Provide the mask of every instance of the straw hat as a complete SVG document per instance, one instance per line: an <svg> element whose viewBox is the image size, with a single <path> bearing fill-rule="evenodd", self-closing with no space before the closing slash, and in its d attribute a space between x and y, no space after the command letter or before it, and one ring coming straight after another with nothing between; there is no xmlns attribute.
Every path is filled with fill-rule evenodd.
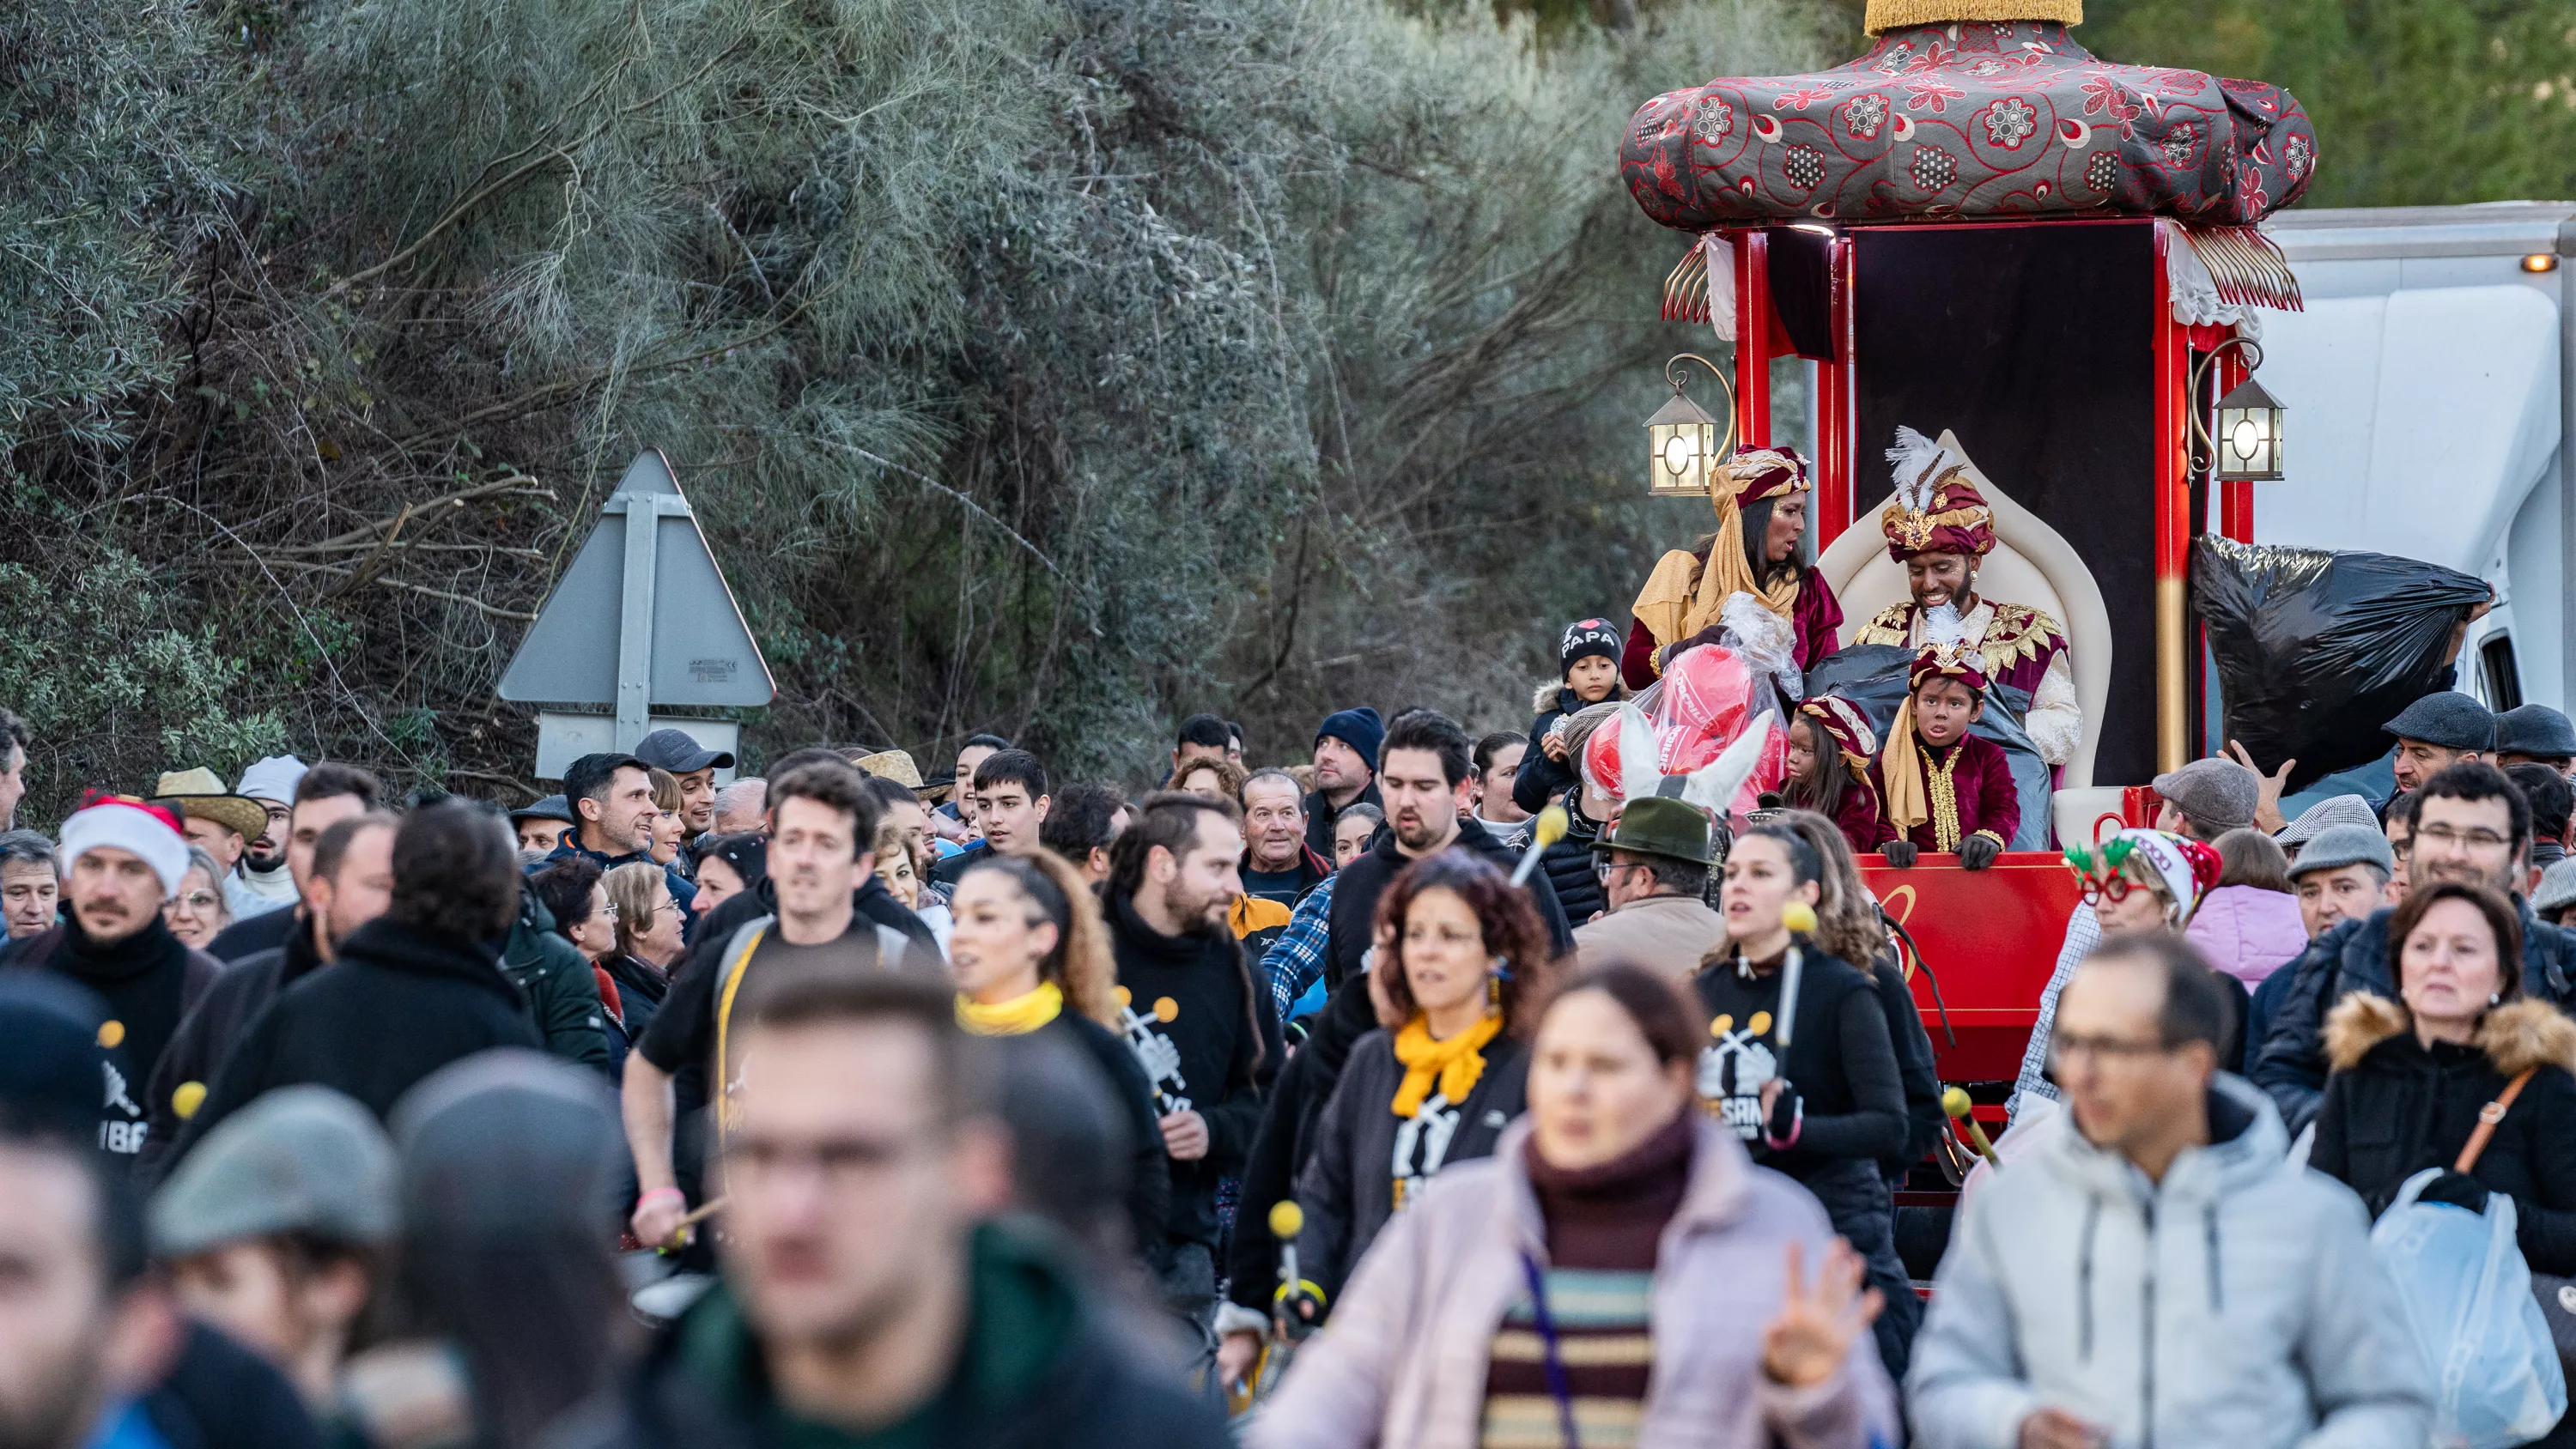
<svg viewBox="0 0 2576 1449"><path fill-rule="evenodd" d="M246 840L255 839L266 831L268 820L266 808L255 800L229 792L221 778L209 769L200 767L187 770L164 772L159 776L153 795L154 800L177 809L183 816L211 820L242 835Z"/></svg>
<svg viewBox="0 0 2576 1449"><path fill-rule="evenodd" d="M858 757L853 763L859 770L870 775L888 779L918 792L925 786L915 762L908 752L900 749L890 749Z"/></svg>

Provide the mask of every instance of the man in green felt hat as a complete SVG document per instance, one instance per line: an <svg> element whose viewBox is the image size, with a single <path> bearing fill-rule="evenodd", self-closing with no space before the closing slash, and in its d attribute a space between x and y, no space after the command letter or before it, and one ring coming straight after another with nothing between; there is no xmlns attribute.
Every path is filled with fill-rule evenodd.
<svg viewBox="0 0 2576 1449"><path fill-rule="evenodd" d="M1643 965L1684 983L1692 978L1706 955L1726 939L1724 919L1703 900L1712 858L1710 821L1701 809L1677 799L1651 797L1630 802L1612 829L1600 836L1595 847L1596 870L1601 873L1607 906L1603 914L1574 931L1575 951L1584 967L1620 960Z"/></svg>

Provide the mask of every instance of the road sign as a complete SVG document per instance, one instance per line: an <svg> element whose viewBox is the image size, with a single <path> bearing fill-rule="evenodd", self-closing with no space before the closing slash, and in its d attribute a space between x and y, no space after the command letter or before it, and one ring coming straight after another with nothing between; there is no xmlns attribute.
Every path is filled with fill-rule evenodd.
<svg viewBox="0 0 2576 1449"><path fill-rule="evenodd" d="M610 706L615 714L613 748L628 750L648 732L654 707L762 706L774 699L774 682L666 459L657 449L639 453L602 509L603 514L527 633L498 686L499 697L516 702Z"/></svg>
<svg viewBox="0 0 2576 1449"><path fill-rule="evenodd" d="M545 781L561 781L572 762L587 754L616 751L614 719L609 715L541 710L538 715L538 741L533 778ZM701 747L740 757L740 726L733 722L668 716L656 713L647 720L647 732L678 727ZM739 775L736 767L716 768L712 781L719 786L732 783Z"/></svg>

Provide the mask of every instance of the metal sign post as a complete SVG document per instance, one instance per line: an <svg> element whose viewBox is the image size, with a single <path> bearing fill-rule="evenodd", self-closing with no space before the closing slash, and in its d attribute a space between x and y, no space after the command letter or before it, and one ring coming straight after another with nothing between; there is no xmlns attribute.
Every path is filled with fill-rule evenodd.
<svg viewBox="0 0 2576 1449"><path fill-rule="evenodd" d="M672 720L652 713L658 707L745 707L769 704L775 683L668 463L657 450L636 457L506 669L496 692L512 702L605 706L613 718L612 749L629 751L651 730L676 723L701 735L702 744L736 729L724 722ZM540 712L539 777L553 779L576 754L599 747L598 714Z"/></svg>

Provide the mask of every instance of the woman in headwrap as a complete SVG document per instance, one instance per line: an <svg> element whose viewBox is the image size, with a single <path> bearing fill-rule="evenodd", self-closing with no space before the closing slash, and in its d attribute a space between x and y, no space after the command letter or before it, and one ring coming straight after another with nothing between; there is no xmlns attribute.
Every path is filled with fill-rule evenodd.
<svg viewBox="0 0 2576 1449"><path fill-rule="evenodd" d="M1839 696L1821 695L1804 701L1789 721L1783 803L1792 808L1812 811L1833 820L1855 854L1875 852L1896 836L1887 824L1872 775L1879 742L1863 713Z"/></svg>
<svg viewBox="0 0 2576 1449"><path fill-rule="evenodd" d="M1712 474L1712 498L1720 525L1693 550L1664 553L1636 600L1621 665L1623 678L1633 690L1651 686L1674 656L1689 647L1716 642L1721 610L1732 594L1746 593L1790 625L1795 637L1794 663L1804 671L1835 651L1843 612L1825 580L1802 558L1812 487L1807 463L1795 450L1742 447Z"/></svg>

